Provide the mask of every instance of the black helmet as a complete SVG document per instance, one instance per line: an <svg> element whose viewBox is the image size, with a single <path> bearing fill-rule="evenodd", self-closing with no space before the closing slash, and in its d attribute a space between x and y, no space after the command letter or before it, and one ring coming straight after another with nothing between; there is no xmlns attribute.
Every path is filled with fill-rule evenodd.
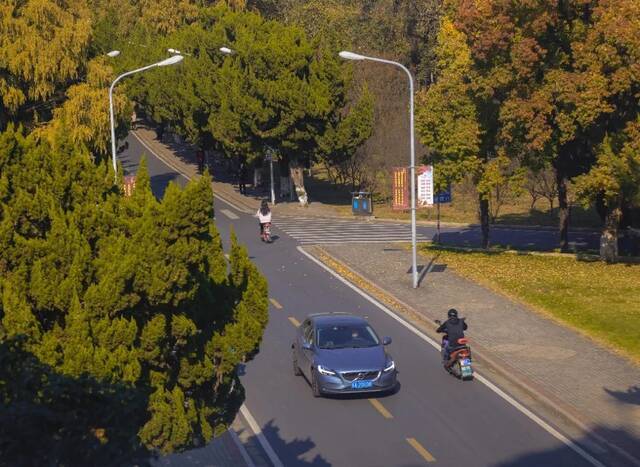
<svg viewBox="0 0 640 467"><path fill-rule="evenodd" d="M452 308L448 310L448 318L458 318L458 314L457 310Z"/></svg>

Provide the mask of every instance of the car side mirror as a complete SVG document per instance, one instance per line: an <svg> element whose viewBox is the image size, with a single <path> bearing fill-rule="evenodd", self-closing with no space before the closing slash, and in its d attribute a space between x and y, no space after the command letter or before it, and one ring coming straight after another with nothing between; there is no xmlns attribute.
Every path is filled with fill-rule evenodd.
<svg viewBox="0 0 640 467"><path fill-rule="evenodd" d="M303 349L307 350L311 350L312 348L312 344L309 342L303 342L302 345Z"/></svg>
<svg viewBox="0 0 640 467"><path fill-rule="evenodd" d="M392 343L392 341L391 337L384 337L382 342L383 346L386 346Z"/></svg>

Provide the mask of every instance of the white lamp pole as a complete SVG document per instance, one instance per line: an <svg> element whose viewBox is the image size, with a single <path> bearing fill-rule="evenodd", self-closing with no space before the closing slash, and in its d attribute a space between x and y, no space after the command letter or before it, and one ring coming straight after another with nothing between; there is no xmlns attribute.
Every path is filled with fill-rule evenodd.
<svg viewBox="0 0 640 467"><path fill-rule="evenodd" d="M342 59L359 61L366 60L397 66L403 70L407 75L409 79L410 97L409 108L410 106L410 155L411 197L411 220L412 242L412 280L413 288L418 288L416 226L415 171L415 151L414 128L414 82L412 74L405 66L400 63L388 60L362 55L347 51L342 51L338 54Z"/></svg>
<svg viewBox="0 0 640 467"><path fill-rule="evenodd" d="M174 56L153 64L130 71L122 74L115 79L109 89L110 115L112 150L112 159L115 179L117 180L117 161L115 129L115 125L113 101L113 90L116 84L123 78L127 76L153 68L173 65L178 63L185 58L181 55L174 55Z"/></svg>

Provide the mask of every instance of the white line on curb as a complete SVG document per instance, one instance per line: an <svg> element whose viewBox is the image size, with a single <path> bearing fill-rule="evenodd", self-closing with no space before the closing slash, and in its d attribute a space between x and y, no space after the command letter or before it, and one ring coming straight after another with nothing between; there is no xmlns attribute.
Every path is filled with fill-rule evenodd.
<svg viewBox="0 0 640 467"><path fill-rule="evenodd" d="M134 136L150 153L174 170L189 181L191 181L191 177L185 174L183 170L175 165L172 161L157 153L134 132L129 133ZM218 195L214 191L214 197L219 200L233 208L241 212L246 212L231 202Z"/></svg>
<svg viewBox="0 0 640 467"><path fill-rule="evenodd" d="M273 449L264 435L260 427L249 411L245 404L243 404L240 409L240 411L244 418L245 418L251 429L255 434L259 442L269 458L269 459L275 467L284 467L284 465L279 458Z"/></svg>
<svg viewBox="0 0 640 467"><path fill-rule="evenodd" d="M242 457L245 462L247 467L256 467L255 464L249 455L246 449L239 438L235 431L230 427L228 430L229 434L239 451Z"/></svg>
<svg viewBox="0 0 640 467"><path fill-rule="evenodd" d="M484 384L491 390L554 437L563 443L595 467L606 467L602 463L593 457L575 443L566 437L531 411L503 391L484 377L477 373L474 373L474 377ZM297 246L297 250L331 274L343 283L380 309L392 318L404 326L439 351L441 345L399 316L384 305L356 286L351 283L313 256L307 252L300 246Z"/></svg>

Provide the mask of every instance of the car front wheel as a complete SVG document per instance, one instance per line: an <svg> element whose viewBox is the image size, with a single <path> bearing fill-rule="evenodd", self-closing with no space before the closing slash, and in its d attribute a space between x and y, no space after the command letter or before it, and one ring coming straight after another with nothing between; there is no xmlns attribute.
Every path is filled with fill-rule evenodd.
<svg viewBox="0 0 640 467"><path fill-rule="evenodd" d="M294 375L296 376L300 376L303 374L302 373L299 367L296 356L295 355L295 350L294 353L292 360L293 370Z"/></svg>
<svg viewBox="0 0 640 467"><path fill-rule="evenodd" d="M319 385L317 378L316 372L312 370L311 374L312 376L311 386L313 395L315 397L321 397L321 393Z"/></svg>

